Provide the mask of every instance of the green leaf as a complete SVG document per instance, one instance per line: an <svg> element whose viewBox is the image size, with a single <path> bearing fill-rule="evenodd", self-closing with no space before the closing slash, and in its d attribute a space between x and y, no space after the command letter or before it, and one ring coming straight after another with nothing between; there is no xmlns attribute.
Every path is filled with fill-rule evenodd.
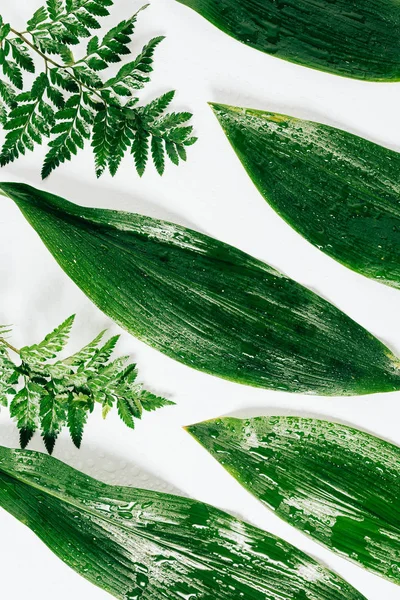
<svg viewBox="0 0 400 600"><path fill-rule="evenodd" d="M29 381L26 386L19 391L14 397L10 405L10 416L16 420L17 426L20 431L20 443L22 448L25 448L28 444L39 425L39 404L43 390L39 386Z"/></svg>
<svg viewBox="0 0 400 600"><path fill-rule="evenodd" d="M116 174L117 170L126 151L132 142L133 134L130 123L126 118L121 108L107 107L97 112L94 123L92 141L92 146L95 157L96 173L97 177L101 176L108 165L112 177Z"/></svg>
<svg viewBox="0 0 400 600"><path fill-rule="evenodd" d="M138 372L135 364L127 364L128 357L124 356L111 360L119 335L113 336L100 347L104 331L82 349L66 359L50 362L64 347L68 339L74 317L72 316L45 338L41 344L22 348L20 351L7 344L5 337L11 330L6 326L0 326L0 406L8 406L8 396L13 396L10 408L11 416L15 418L20 431L21 445L26 446L32 437L40 422L43 438L47 451L51 454L58 436L64 426L68 426L73 443L79 448L82 442L83 432L89 413L94 410L95 403L101 403L104 417L116 403L121 416L129 427L134 428L134 418L141 418L143 409L152 410L174 403L143 391L140 384L136 383ZM9 359L9 348L19 355L22 361L20 365L16 365ZM25 383L21 390L20 381Z"/></svg>
<svg viewBox="0 0 400 600"><path fill-rule="evenodd" d="M41 8L37 9L33 16L28 22L28 31L34 31L39 25L47 20L48 16L48 15L47 11L45 7L39 7Z"/></svg>
<svg viewBox="0 0 400 600"><path fill-rule="evenodd" d="M142 111L143 117L148 121L153 121L163 114L163 113L172 101L175 95L175 91L171 91L167 93L149 103Z"/></svg>
<svg viewBox="0 0 400 600"><path fill-rule="evenodd" d="M64 270L91 300L112 319L144 342L173 358L192 367L236 382L264 388L322 395L355 395L400 390L400 362L387 347L330 303L262 262L222 242L183 227L136 214L80 207L54 195L17 183L0 183L0 190L14 200Z"/></svg>
<svg viewBox="0 0 400 600"><path fill-rule="evenodd" d="M104 330L95 337L93 341L88 344L78 352L63 361L65 365L66 364L73 366L80 366L84 365L93 358L97 351L99 345L104 336L106 331Z"/></svg>
<svg viewBox="0 0 400 600"><path fill-rule="evenodd" d="M391 0L369 0L353 3L350 11L348 2L311 2L307 0L288 0L284 2L271 0L190 0L177 0L182 4L193 9L221 30L238 40L252 47L282 59L312 68L352 78L373 81L400 81L400 4Z"/></svg>
<svg viewBox="0 0 400 600"><path fill-rule="evenodd" d="M41 399L40 412L40 417L43 441L49 454L52 454L56 440L63 426L65 425L67 416L68 394L48 393Z"/></svg>
<svg viewBox="0 0 400 600"><path fill-rule="evenodd" d="M7 40L6 43L10 45L12 55L16 63L23 69L28 72L33 73L35 72L35 68L33 60L28 50L22 41L18 39Z"/></svg>
<svg viewBox="0 0 400 600"><path fill-rule="evenodd" d="M295 229L318 248L348 267L366 276L400 289L400 242L399 238L400 218L397 209L400 192L399 174L400 168L400 154L343 131L324 125L278 114L219 105L211 105L230 142L250 177L269 204Z"/></svg>
<svg viewBox="0 0 400 600"><path fill-rule="evenodd" d="M6 108L2 102L0 102L0 125L5 126L7 122L8 116L7 108Z"/></svg>
<svg viewBox="0 0 400 600"><path fill-rule="evenodd" d="M68 405L68 426L73 444L79 449L81 446L84 428L86 424L90 407L90 402L89 397L84 394L80 393L74 396Z"/></svg>
<svg viewBox="0 0 400 600"><path fill-rule="evenodd" d="M275 598L290 600L305 598L309 600L366 600L363 596L338 576L285 541L237 519L211 506L191 499L145 490L107 485L84 475L51 457L34 452L0 448L0 505L35 532L58 557L89 581L120 600L145 598L151 600L198 597L231 600Z"/></svg>
<svg viewBox="0 0 400 600"><path fill-rule="evenodd" d="M16 96L16 92L12 85L5 81L0 79L0 96L9 107L11 108L15 107L16 102L15 101Z"/></svg>
<svg viewBox="0 0 400 600"><path fill-rule="evenodd" d="M10 83L0 80L0 123L7 132L6 140L0 153L0 167L9 164L50 138L41 173L43 180L62 164L72 159L85 145L85 140L92 139L96 172L99 177L107 168L112 176L116 174L124 156L131 150L134 155L136 168L140 176L144 173L150 151L149 140L153 137L153 155L157 170L162 174L165 166L164 155L166 151L171 161L177 164L184 151L174 147L183 143L167 136L183 137L183 131L176 132L164 122L160 124L160 129L154 128L154 123L172 99L170 93L146 106L138 108L138 92L150 81L155 49L164 38L160 36L150 40L135 59L122 66L114 77L104 81L99 75L101 71L131 54L130 46L138 14L146 5L131 17L122 21L108 30L101 40L90 32L101 28L98 17L107 16L114 0L46 0L46 6L39 9L28 23L29 40L22 34L10 38L11 26L0 20L0 67ZM29 91L24 86L22 70L34 72L33 51L45 60L45 67ZM89 38L86 55L76 59L70 47L78 46L84 38ZM150 123L155 131L147 131ZM51 66L62 62L64 67Z"/></svg>
<svg viewBox="0 0 400 600"><path fill-rule="evenodd" d="M23 81L21 69L17 63L10 59L4 58L0 63L4 74L17 89L22 90L23 88Z"/></svg>
<svg viewBox="0 0 400 600"><path fill-rule="evenodd" d="M163 142L161 138L156 137L152 137L151 142L151 151L154 164L159 175L163 175L165 168L165 152Z"/></svg>
<svg viewBox="0 0 400 600"><path fill-rule="evenodd" d="M140 401L144 410L149 411L153 411L165 406L175 405L176 404L172 401L156 395L146 390L141 390L139 397Z"/></svg>
<svg viewBox="0 0 400 600"><path fill-rule="evenodd" d="M21 357L24 361L37 364L49 359L55 358L59 352L61 352L67 343L69 338L70 332L76 315L72 315L64 321L61 325L54 329L51 333L47 335L41 343L25 347L21 349Z"/></svg>
<svg viewBox="0 0 400 600"><path fill-rule="evenodd" d="M17 366L10 360L8 351L2 339L0 340L0 405L4 406L8 406L8 395L13 391L12 384L17 381L18 383L19 375ZM0 327L0 335L3 339L9 330L4 328Z"/></svg>
<svg viewBox="0 0 400 600"><path fill-rule="evenodd" d="M47 74L41 73L33 82L30 92L23 93L15 97L12 103L12 109L8 115L8 119L4 127L8 132L0 154L0 165L3 166L11 162L28 151L33 151L36 144L42 144L42 136L49 137L51 124L54 120L54 113L50 107L44 103L43 97L48 85Z"/></svg>
<svg viewBox="0 0 400 600"><path fill-rule="evenodd" d="M144 174L148 159L149 149L149 133L144 130L139 128L135 132L131 150L134 157L136 169L140 177Z"/></svg>
<svg viewBox="0 0 400 600"><path fill-rule="evenodd" d="M283 519L334 551L395 583L400 584L400 521L397 508L400 476L400 448L364 432L340 424L306 418L273 416L242 420L233 418L216 419L187 427L188 431L247 489Z"/></svg>
<svg viewBox="0 0 400 600"><path fill-rule="evenodd" d="M124 82L133 89L142 89L146 83L151 79L145 74L153 72L153 62L154 52L159 43L165 39L162 35L158 37L154 38L146 45L144 47L142 51L135 60L122 66L115 77L112 78L105 82L103 88L111 88L119 83Z"/></svg>
<svg viewBox="0 0 400 600"><path fill-rule="evenodd" d="M46 0L46 4L49 17L54 21L58 20L58 19L63 13L64 8L62 0Z"/></svg>

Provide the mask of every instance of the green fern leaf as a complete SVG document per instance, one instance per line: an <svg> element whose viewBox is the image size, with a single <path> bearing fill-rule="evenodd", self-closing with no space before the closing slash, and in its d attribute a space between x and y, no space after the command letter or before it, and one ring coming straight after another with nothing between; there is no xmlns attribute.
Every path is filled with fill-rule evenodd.
<svg viewBox="0 0 400 600"><path fill-rule="evenodd" d="M71 438L74 444L77 448L81 447L84 429L88 418L88 414L91 410L89 398L87 395L80 393L76 395L73 395L71 400L68 405L68 426Z"/></svg>
<svg viewBox="0 0 400 600"><path fill-rule="evenodd" d="M21 349L21 357L25 362L30 363L37 364L56 357L64 348L68 341L70 333L75 318L75 314L68 318L59 326L46 336L42 342L31 346L27 346Z"/></svg>
<svg viewBox="0 0 400 600"><path fill-rule="evenodd" d="M43 390L36 384L32 382L28 382L26 386L19 391L14 397L10 405L10 416L16 420L18 429L20 430L20 443L22 448L26 447L33 436L39 425L39 404Z"/></svg>
<svg viewBox="0 0 400 600"><path fill-rule="evenodd" d="M140 404L138 405L133 398L119 398L117 402L117 407L118 413L123 422L129 427L133 429L135 428L134 418L141 418L141 413Z"/></svg>
<svg viewBox="0 0 400 600"><path fill-rule="evenodd" d="M63 427L66 423L67 417L67 412L68 394L47 393L41 400L40 409L40 421L43 439L46 448L49 454L52 454L56 440Z"/></svg>
<svg viewBox="0 0 400 600"><path fill-rule="evenodd" d="M10 359L6 347L2 344L0 339L0 405L4 406L8 406L8 395L14 392L12 385L13 383L17 383L19 379L19 374L16 366ZM9 330L0 328L0 336L4 336Z"/></svg>
<svg viewBox="0 0 400 600"><path fill-rule="evenodd" d="M5 126L6 122L7 124L8 117L8 113L7 109L4 104L0 102L0 125Z"/></svg>
<svg viewBox="0 0 400 600"><path fill-rule="evenodd" d="M50 85L48 85L47 90L47 96L54 106L60 110L64 108L65 104L65 100L63 94L56 88Z"/></svg>
<svg viewBox="0 0 400 600"><path fill-rule="evenodd" d="M172 401L156 395L148 391L144 390L139 394L139 399L142 405L144 410L149 411L154 411L162 407L175 405L176 404Z"/></svg>
<svg viewBox="0 0 400 600"><path fill-rule="evenodd" d="M153 58L155 49L165 38L161 35L160 37L154 38L146 45L144 47L142 51L135 60L121 67L116 76L110 79L103 84L103 89L114 88L117 84L125 83L133 91L143 88L145 83L151 80L146 74L152 71Z"/></svg>
<svg viewBox="0 0 400 600"><path fill-rule="evenodd" d="M54 169L67 160L70 160L73 154L77 154L77 149L83 147L84 139L90 138L90 127L94 119L93 111L86 109L83 105L83 94L77 94L70 97L66 103L64 108L56 113L55 117L58 122L52 129L51 134L57 134L57 137L49 142L50 149L45 158L42 170L42 179L46 178Z"/></svg>
<svg viewBox="0 0 400 600"><path fill-rule="evenodd" d="M79 93L79 87L76 82L68 72L62 69L54 68L49 71L50 77L50 81L55 85L68 92L73 93Z"/></svg>
<svg viewBox="0 0 400 600"><path fill-rule="evenodd" d="M142 109L141 113L145 120L148 122L154 121L156 119L163 113L172 101L175 95L175 91L171 91L166 93L160 97L154 100Z"/></svg>
<svg viewBox="0 0 400 600"><path fill-rule="evenodd" d="M13 86L3 80L0 79L0 97L2 98L6 105L12 108L16 105L16 103L15 99L17 94Z"/></svg>
<svg viewBox="0 0 400 600"><path fill-rule="evenodd" d="M105 334L105 329L95 337L93 341L88 344L78 352L63 361L65 364L73 366L81 367L83 366L94 357L98 347Z"/></svg>
<svg viewBox="0 0 400 600"><path fill-rule="evenodd" d="M151 142L151 151L154 165L159 175L163 175L165 168L165 152L162 138L152 137Z"/></svg>
<svg viewBox="0 0 400 600"><path fill-rule="evenodd" d="M173 164L178 165L179 163L179 155L176 146L173 142L167 140L165 143L165 147L167 155Z"/></svg>
<svg viewBox="0 0 400 600"><path fill-rule="evenodd" d="M134 133L131 128L130 122L122 116L121 111L118 111L118 116L115 121L110 144L113 151L109 153L108 161L108 165L111 176L115 176L125 152L132 143L134 137Z"/></svg>
<svg viewBox="0 0 400 600"><path fill-rule="evenodd" d="M3 126L8 132L0 156L0 165L3 166L15 160L21 154L25 154L28 150L33 151L36 143L41 144L43 135L47 137L50 133L51 121L50 112L46 112L46 119L41 114L45 109L42 105L42 99L47 87L48 82L46 74L42 73L34 82L30 93L21 94L16 97L16 101L25 103L17 105L9 112L7 123Z"/></svg>
<svg viewBox="0 0 400 600"><path fill-rule="evenodd" d="M176 145L176 149L178 153L179 157L182 161L186 161L187 159L187 153L185 147L181 145Z"/></svg>
<svg viewBox="0 0 400 600"><path fill-rule="evenodd" d="M119 335L115 335L108 340L103 346L96 350L95 354L93 356L87 364L87 369L94 371L100 367L107 363L107 362L111 356L120 337Z"/></svg>
<svg viewBox="0 0 400 600"><path fill-rule="evenodd" d="M134 428L134 418L141 418L143 410L152 410L172 403L143 390L137 382L137 369L135 364L127 364L128 357L123 356L110 360L119 336L113 336L100 347L104 331L82 349L66 359L53 361L66 344L74 317L70 317L50 334L39 344L23 348L19 351L10 346L22 358L22 365L16 366L9 357L8 343L4 338L10 331L10 327L0 326L0 405L8 406L8 397L12 397L10 412L20 430L20 440L23 447L27 445L39 426L47 450L51 455L59 434L64 426L68 426L72 441L79 448L81 444L84 430L89 415L94 409L96 403L101 405L104 418L116 404L120 416L129 427ZM24 382L21 390L20 381Z"/></svg>
<svg viewBox="0 0 400 600"><path fill-rule="evenodd" d="M7 58L4 53L4 50L0 49L0 65L2 68L4 74L17 89L22 90L23 88L23 81L22 72L20 68L16 62L12 60Z"/></svg>
<svg viewBox="0 0 400 600"><path fill-rule="evenodd" d="M45 7L39 7L34 14L27 24L27 30L30 32L34 31L37 27L48 19L48 15L47 11Z"/></svg>
<svg viewBox="0 0 400 600"><path fill-rule="evenodd" d="M103 3L94 2L90 2L86 4L85 3L84 7L86 11L95 16L105 17L109 15L110 14Z"/></svg>
<svg viewBox="0 0 400 600"><path fill-rule="evenodd" d="M7 165L46 141L48 146L42 169L42 178L48 177L52 171L74 157L90 138L95 160L96 175L100 176L106 169L115 177L123 158L130 150L133 154L136 170L142 177L151 153L158 172L163 174L165 167L165 153L176 166L186 154L183 146L193 143L196 138L181 126L191 119L190 113L174 113L162 116L175 94L171 92L140 108L137 94L150 80L156 48L165 37L159 36L150 40L135 59L123 65L112 78L100 77L100 73L129 55L138 13L114 26L100 39L91 32L100 28L100 17L106 17L115 0L46 0L45 6L37 10L29 21L26 30L19 33L0 18L0 67L7 81L0 80L0 125L6 130L6 138L0 153L0 166ZM34 73L35 67L32 55L35 51L45 61L45 68L29 90L24 89L23 72ZM76 60L71 48L79 44L88 37L86 56Z"/></svg>
<svg viewBox="0 0 400 600"><path fill-rule="evenodd" d="M134 157L136 169L140 177L144 174L148 159L149 149L149 132L148 132L140 128L135 132L131 150Z"/></svg>
<svg viewBox="0 0 400 600"><path fill-rule="evenodd" d="M17 65L18 65L24 70L31 73L35 72L34 62L30 54L22 40L15 38L17 39L12 39L5 42L5 48L7 44L11 49L11 53Z"/></svg>
<svg viewBox="0 0 400 600"><path fill-rule="evenodd" d="M63 13L64 8L62 0L48 0L46 1L47 11L49 16L52 21L55 21L59 19L59 18Z"/></svg>
<svg viewBox="0 0 400 600"><path fill-rule="evenodd" d="M66 66L70 66L74 64L75 60L73 53L68 46L64 46L59 47L59 51L58 53Z"/></svg>

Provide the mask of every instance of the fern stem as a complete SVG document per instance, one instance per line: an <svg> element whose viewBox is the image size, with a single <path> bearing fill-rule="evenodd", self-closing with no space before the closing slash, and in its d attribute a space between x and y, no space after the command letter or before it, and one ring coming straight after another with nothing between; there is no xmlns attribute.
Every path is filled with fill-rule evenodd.
<svg viewBox="0 0 400 600"><path fill-rule="evenodd" d="M100 99L103 104L105 104L104 100L100 94L96 90L81 82L75 77L76 76L67 69L73 68L83 60L76 61L71 65L63 65L55 61L46 55L33 43L22 33L10 27L10 31L17 36L41 57L45 60L46 74L48 71L48 65L50 64L59 69L66 70L74 81L79 85L80 89L82 89L82 86L91 93L95 95Z"/></svg>
<svg viewBox="0 0 400 600"><path fill-rule="evenodd" d="M12 28L9 30L17 36L32 49L44 59L46 63L49 63L58 68L65 68L65 66L59 64L54 61L43 53L34 43L30 42L28 38L20 32Z"/></svg>
<svg viewBox="0 0 400 600"><path fill-rule="evenodd" d="M8 342L4 338L0 338L0 343L4 344L6 347L15 353L19 355L20 355L20 351Z"/></svg>

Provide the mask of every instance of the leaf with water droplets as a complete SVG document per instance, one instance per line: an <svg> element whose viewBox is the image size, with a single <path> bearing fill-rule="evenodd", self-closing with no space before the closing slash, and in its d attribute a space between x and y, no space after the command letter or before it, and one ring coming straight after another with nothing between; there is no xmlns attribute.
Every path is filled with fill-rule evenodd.
<svg viewBox="0 0 400 600"><path fill-rule="evenodd" d="M222 418L190 426L188 430L241 484L283 519L334 551L395 583L400 584L400 517L398 508L400 489L400 448L374 436L344 425L306 418L273 416L250 419Z"/></svg>
<svg viewBox="0 0 400 600"><path fill-rule="evenodd" d="M39 453L0 447L0 505L34 531L55 554L82 576L120 600L239 600L305 600L366 600L363 596L338 576L288 543L213 507L191 499L141 489L110 486L88 477L53 458Z"/></svg>
<svg viewBox="0 0 400 600"><path fill-rule="evenodd" d="M351 78L372 81L400 81L400 3L395 0L364 0L360 2L344 0L241 0L177 0L182 4L194 10L224 32L247 45L279 58L308 67Z"/></svg>
<svg viewBox="0 0 400 600"><path fill-rule="evenodd" d="M211 104L213 109L232 146L255 185L274 210L311 243L333 258L357 272L393 287L400 288L400 212L399 208L400 186L400 154L349 133L323 124L307 121L284 115L217 104Z"/></svg>
<svg viewBox="0 0 400 600"><path fill-rule="evenodd" d="M59 197L22 184L2 182L0 190L15 202L63 269L94 303L116 322L144 342L190 367L236 382L263 388L324 395L355 395L400 390L400 362L387 347L330 303L266 264L225 243L178 225L136 214L79 206Z"/></svg>

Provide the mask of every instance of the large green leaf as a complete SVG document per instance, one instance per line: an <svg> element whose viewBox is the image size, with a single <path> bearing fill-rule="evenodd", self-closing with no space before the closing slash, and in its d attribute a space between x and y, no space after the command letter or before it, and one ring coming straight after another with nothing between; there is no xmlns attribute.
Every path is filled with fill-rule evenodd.
<svg viewBox="0 0 400 600"><path fill-rule="evenodd" d="M321 250L350 268L388 285L400 288L400 154L356 136L323 124L300 120L289 116L249 109L213 104L213 109L230 142L251 178L265 199L290 225Z"/></svg>
<svg viewBox="0 0 400 600"><path fill-rule="evenodd" d="M396 0L177 0L181 3L193 9L223 31L240 41L254 48L283 59L312 68L352 78L374 81L400 81L400 2Z"/></svg>
<svg viewBox="0 0 400 600"><path fill-rule="evenodd" d="M400 520L399 507L400 485L400 448L364 432L342 425L313 419L275 416L243 420L234 418L217 419L188 427L190 433L246 488L282 518L329 548L400 585Z"/></svg>
<svg viewBox="0 0 400 600"><path fill-rule="evenodd" d="M272 389L332 395L347 395L400 390L399 360L382 343L328 302L260 261L226 244L186 228L140 215L78 206L58 197L21 184L1 183L0 190L14 200L64 270L98 307L118 323L140 339L171 357L197 369L238 382Z"/></svg>
<svg viewBox="0 0 400 600"><path fill-rule="evenodd" d="M0 505L34 531L55 554L85 578L121 600L244 600L366 600L353 587L312 559L286 542L208 505L186 498L139 489L110 486L86 476L51 457L34 452L0 448Z"/></svg>

